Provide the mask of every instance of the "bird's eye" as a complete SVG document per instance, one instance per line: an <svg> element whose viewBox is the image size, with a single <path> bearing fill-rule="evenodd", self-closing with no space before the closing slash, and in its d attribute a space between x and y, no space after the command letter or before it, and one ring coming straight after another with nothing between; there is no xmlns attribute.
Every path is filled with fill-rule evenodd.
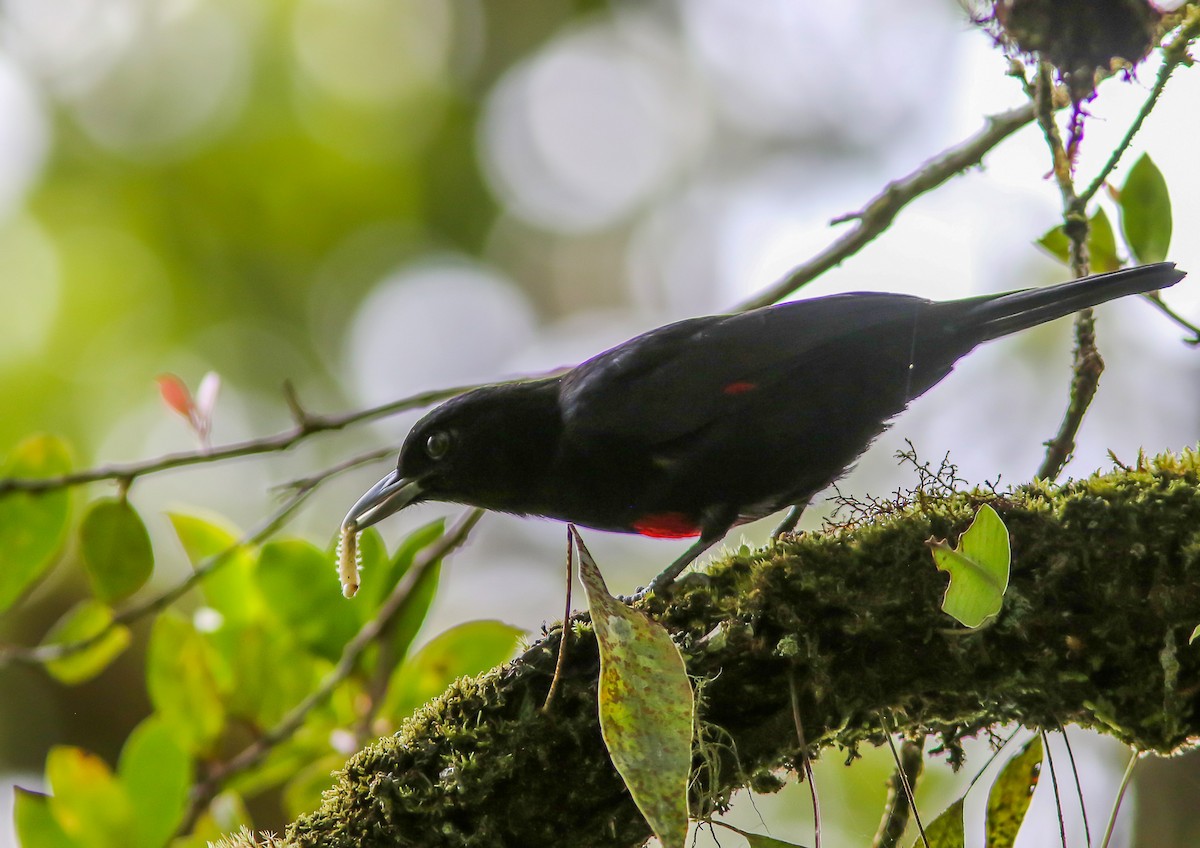
<svg viewBox="0 0 1200 848"><path fill-rule="evenodd" d="M451 446L451 438L449 433L443 430L432 432L428 437L425 446L427 455L434 460L440 460L448 454Z"/></svg>

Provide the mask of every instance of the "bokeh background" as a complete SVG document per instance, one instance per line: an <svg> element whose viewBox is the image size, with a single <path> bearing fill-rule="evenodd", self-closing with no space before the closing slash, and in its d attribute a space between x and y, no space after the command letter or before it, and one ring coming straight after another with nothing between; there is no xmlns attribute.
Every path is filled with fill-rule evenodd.
<svg viewBox="0 0 1200 848"><path fill-rule="evenodd" d="M310 412L342 412L430 389L570 365L637 332L686 316L729 309L837 237L829 219L860 207L883 186L1024 98L1003 57L955 0L808 2L801 0L94 0L2 0L0 29L0 456L25 435L46 430L70 439L79 465L143 459L195 446L191 433L158 399L154 376L172 371L193 386L210 370L223 380L212 437L217 444L288 428L281 386L290 379ZM878 242L811 285L806 294L880 288L942 298L1047 283L1069 274L1032 245L1060 214L1043 139L1029 127L964 176L912 205ZM986 346L901 417L841 486L846 493L883 495L913 478L893 455L910 438L923 460L949 455L968 482L1028 480L1060 421L1069 379L1069 321ZM1194 445L1200 437L1200 354L1152 307L1133 300L1103 307L1098 338L1109 365L1068 473L1084 475L1118 457ZM38 788L47 747L76 743L111 759L147 705L135 650L95 682L67 690L30 668L0 668L0 845L7 843L11 783ZM472 617L502 618L532 631L560 614L564 529L555 523L490 516L448 568L425 636ZM141 479L130 496L152 527L164 587L187 570L162 512L179 507L212 511L248 528L274 503L271 487L375 446L399 444L414 414L314 440L289 454ZM1180 70L1125 161L1149 151L1171 185L1175 216L1174 261L1200 270L1199 71ZM1200 766L1188 759L1144 766L1114 845L1196 845L1200 832L1170 810L1200 796ZM827 821L827 839L865 845L874 829L889 759L874 753L852 769L827 761L817 773L825 804L849 810ZM1078 171L1090 179L1141 104L1158 66L1153 56L1132 79L1106 81L1092 105ZM69 550L64 565L0 626L3 641L33 642L85 590ZM617 591L631 589L676 555L672 544L593 533L588 542ZM385 462L329 484L288 529L324 544L355 497L387 469ZM1120 747L1079 735L1077 747L1093 822L1106 812L1125 757ZM759 811L784 838L806 817L806 788L739 808L740 824L756 828ZM451 508L426 505L384 526L390 540ZM1167 295L1175 310L1200 320L1200 287L1190 280ZM929 781L930 816L954 781L940 774ZM730 536L761 542L770 528L753 526ZM1034 801L1053 834L1053 802ZM805 519L813 527L829 507L818 503Z"/></svg>

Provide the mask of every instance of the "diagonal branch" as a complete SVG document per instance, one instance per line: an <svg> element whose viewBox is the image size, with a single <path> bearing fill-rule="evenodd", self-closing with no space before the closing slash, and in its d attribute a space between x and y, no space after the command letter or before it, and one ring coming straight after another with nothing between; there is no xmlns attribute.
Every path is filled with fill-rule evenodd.
<svg viewBox="0 0 1200 848"><path fill-rule="evenodd" d="M918 197L938 187L954 176L980 163L985 155L1008 137L1031 122L1035 116L1034 106L1030 104L987 118L983 129L965 141L944 151L907 176L889 183L859 211L836 218L834 223L855 221L853 228L813 257L795 268L777 283L736 307L740 311L770 305L789 295L856 253L884 232L903 208Z"/></svg>
<svg viewBox="0 0 1200 848"><path fill-rule="evenodd" d="M183 467L286 450L316 434L340 430L356 424L427 406L475 387L465 386L426 392L370 408L332 416L317 416L306 413L296 415L294 395L289 395L289 405L298 421L295 427L273 435L234 443L216 448L175 453L147 461L106 465L55 477L37 478L0 478L0 497L13 492L39 493L106 480L116 481L126 486L138 477Z"/></svg>
<svg viewBox="0 0 1200 848"><path fill-rule="evenodd" d="M1179 66L1191 62L1188 51L1192 41L1200 36L1200 6L1192 5L1187 9L1184 22L1173 38L1163 46L1163 64L1160 68L1154 84L1124 136L1112 152L1109 158L1091 182L1078 196L1084 205L1091 200L1103 185L1116 166L1156 104L1172 74Z"/></svg>

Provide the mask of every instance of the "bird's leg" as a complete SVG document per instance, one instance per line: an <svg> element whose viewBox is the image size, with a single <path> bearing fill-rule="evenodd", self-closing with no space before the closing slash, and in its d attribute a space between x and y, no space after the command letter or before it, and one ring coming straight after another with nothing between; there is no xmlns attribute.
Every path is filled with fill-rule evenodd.
<svg viewBox="0 0 1200 848"><path fill-rule="evenodd" d="M797 504L793 505L783 520L772 533L772 538L777 539L785 533L791 533L795 528L807 504Z"/></svg>
<svg viewBox="0 0 1200 848"><path fill-rule="evenodd" d="M635 593L629 600L637 601L652 593L658 593L669 587L684 569L723 538L728 528L724 528L719 534L704 534L698 540L657 576L644 588Z"/></svg>

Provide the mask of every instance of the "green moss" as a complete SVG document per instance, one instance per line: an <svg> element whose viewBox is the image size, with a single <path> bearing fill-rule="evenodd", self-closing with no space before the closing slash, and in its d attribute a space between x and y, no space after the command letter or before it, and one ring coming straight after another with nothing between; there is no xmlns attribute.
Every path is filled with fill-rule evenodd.
<svg viewBox="0 0 1200 848"><path fill-rule="evenodd" d="M652 598L646 606L671 629L700 685L700 727L693 813L723 809L738 786L769 787L800 761L790 693L794 680L810 756L834 747L853 756L860 744L882 742L879 714L904 734L937 734L950 761L961 762L961 740L1008 720L1051 729L1070 723L1098 729L1142 750L1169 754L1200 736L1200 652L1187 645L1200 616L1200 454L1187 451L1057 487L1039 483L1010 492L910 493L899 503L879 505L874 522L859 520L821 534L803 534L749 554L740 552L712 566L706 579L690 580L669 600ZM417 714L396 737L381 740L352 759L320 810L294 824L287 835L290 845L353 846L639 846L649 833L608 761L597 728L595 700L596 652L589 628L575 628L563 688L551 716L538 712L551 678L560 630L510 665L473 680L463 680ZM1003 611L992 626L967 634L939 610L946 577L936 571L924 542L931 537L955 540L983 501L994 505L1011 532L1014 568Z"/></svg>

